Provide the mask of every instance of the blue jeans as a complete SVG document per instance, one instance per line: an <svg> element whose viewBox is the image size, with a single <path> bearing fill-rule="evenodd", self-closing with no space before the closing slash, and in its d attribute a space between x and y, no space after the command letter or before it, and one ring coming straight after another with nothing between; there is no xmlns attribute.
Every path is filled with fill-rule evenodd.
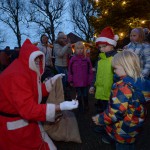
<svg viewBox="0 0 150 150"><path fill-rule="evenodd" d="M123 144L116 142L116 150L135 150L135 144L134 143L132 144Z"/></svg>
<svg viewBox="0 0 150 150"><path fill-rule="evenodd" d="M65 74L65 76L63 76L62 81L64 89L67 87L68 71L68 67L55 66L56 69L59 75L61 73Z"/></svg>

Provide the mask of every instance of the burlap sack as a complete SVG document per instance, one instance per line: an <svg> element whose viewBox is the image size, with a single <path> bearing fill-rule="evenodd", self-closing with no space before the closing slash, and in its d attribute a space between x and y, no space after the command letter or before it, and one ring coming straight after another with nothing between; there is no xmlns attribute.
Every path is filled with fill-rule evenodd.
<svg viewBox="0 0 150 150"><path fill-rule="evenodd" d="M69 111L63 111L63 115L60 121L54 124L49 124L48 122L44 124L44 128L45 130L52 139L56 141L61 141L68 142L70 141L78 143L82 143L80 136L80 135L77 122L75 116L73 112Z"/></svg>
<svg viewBox="0 0 150 150"><path fill-rule="evenodd" d="M63 89L62 80L61 78L58 78L52 88L52 90L51 90L47 100L47 104L48 103L58 104L64 101L64 93Z"/></svg>
<svg viewBox="0 0 150 150"><path fill-rule="evenodd" d="M71 111L62 111L63 115L60 120L61 121L55 122L57 123L52 123L48 122L44 123L44 128L47 133L53 140L58 141L63 141L67 142L71 141L73 142L82 143L80 136L79 130L78 126L77 121L73 112ZM61 78L60 80L59 78L53 86L53 88L48 97L47 103L51 103L58 104L64 101L64 95L62 82Z"/></svg>

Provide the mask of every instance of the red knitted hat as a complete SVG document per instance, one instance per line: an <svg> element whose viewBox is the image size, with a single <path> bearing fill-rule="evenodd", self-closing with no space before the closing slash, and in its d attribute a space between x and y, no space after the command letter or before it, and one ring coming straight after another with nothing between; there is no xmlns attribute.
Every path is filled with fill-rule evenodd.
<svg viewBox="0 0 150 150"><path fill-rule="evenodd" d="M117 41L119 38L119 36L118 35L114 35L114 34L111 28L109 27L105 27L107 28L104 28L99 36L96 40L96 45L101 44L111 45L116 46L117 45Z"/></svg>

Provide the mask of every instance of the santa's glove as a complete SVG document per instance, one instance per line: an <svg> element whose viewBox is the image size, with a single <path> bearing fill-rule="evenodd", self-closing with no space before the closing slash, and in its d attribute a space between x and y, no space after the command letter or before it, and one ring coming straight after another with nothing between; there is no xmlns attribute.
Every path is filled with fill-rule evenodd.
<svg viewBox="0 0 150 150"><path fill-rule="evenodd" d="M61 103L60 104L60 109L61 111L66 110L70 110L78 108L78 100L74 100L70 101L65 101Z"/></svg>
<svg viewBox="0 0 150 150"><path fill-rule="evenodd" d="M62 77L66 75L64 74L58 74L53 77L47 80L45 83L47 91L50 92L51 91L53 86L58 78L64 78Z"/></svg>
<svg viewBox="0 0 150 150"><path fill-rule="evenodd" d="M54 84L58 78L64 78L62 77L66 75L64 74L60 73L62 74L58 74L51 78L50 79L52 84Z"/></svg>

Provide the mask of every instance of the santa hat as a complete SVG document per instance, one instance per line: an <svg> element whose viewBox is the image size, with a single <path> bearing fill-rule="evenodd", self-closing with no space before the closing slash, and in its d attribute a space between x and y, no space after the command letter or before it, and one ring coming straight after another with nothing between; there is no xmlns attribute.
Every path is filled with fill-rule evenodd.
<svg viewBox="0 0 150 150"><path fill-rule="evenodd" d="M117 41L119 38L119 36L118 35L114 35L114 34L111 28L109 27L105 27L107 28L104 28L99 36L96 40L96 45L101 44L111 45L116 46L117 45Z"/></svg>

